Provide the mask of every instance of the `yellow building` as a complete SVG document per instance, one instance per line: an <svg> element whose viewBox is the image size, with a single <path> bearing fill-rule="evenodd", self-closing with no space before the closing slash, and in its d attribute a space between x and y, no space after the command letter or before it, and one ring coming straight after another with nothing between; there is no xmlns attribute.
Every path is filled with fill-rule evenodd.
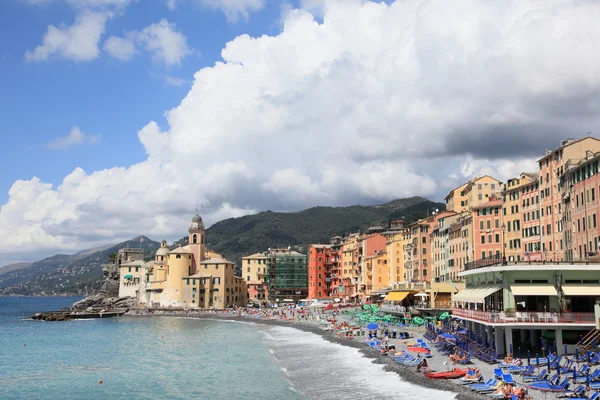
<svg viewBox="0 0 600 400"><path fill-rule="evenodd" d="M461 214L454 214L437 220L438 224L437 228L435 228L431 235L432 272L433 276L433 281L438 282L450 281L450 268L453 264L453 258L450 251L450 236L451 228L456 221L460 218Z"/></svg>
<svg viewBox="0 0 600 400"><path fill-rule="evenodd" d="M263 253L256 253L242 258L242 275L245 279L248 287L249 299L253 301L267 301L268 297L268 286L265 281L265 277L267 273L268 257Z"/></svg>
<svg viewBox="0 0 600 400"><path fill-rule="evenodd" d="M504 252L505 256L508 261L521 261L523 254L522 238L523 238L522 230L524 203L522 193L524 194L524 188L532 184L537 185L537 174L521 173L518 177L510 179L504 184L502 193L503 205L504 239L503 237ZM527 200L526 207L531 206ZM536 204L539 205L539 198Z"/></svg>
<svg viewBox="0 0 600 400"><path fill-rule="evenodd" d="M502 189L501 186L502 182L488 175L483 175L485 176L475 178L469 181L464 188L462 192L464 194L466 210L470 210L483 204L488 202L490 198L499 195Z"/></svg>
<svg viewBox="0 0 600 400"><path fill-rule="evenodd" d="M446 203L446 210L455 212L460 213L464 211L468 208L466 202L466 197L464 191L469 182L467 182L458 187L451 189L445 199Z"/></svg>
<svg viewBox="0 0 600 400"><path fill-rule="evenodd" d="M331 278L338 278L339 283L338 290L340 297L355 296L359 291L357 290L359 279L364 281L364 277L360 277L358 261L359 244L360 234L355 233L348 236L344 241L341 247L342 249L342 257L340 265L341 277L333 276L333 273Z"/></svg>
<svg viewBox="0 0 600 400"><path fill-rule="evenodd" d="M388 280L392 283L405 281L404 260L404 243L403 239L404 235L402 228L400 230L389 233L384 232L384 236L386 236L386 251L389 274Z"/></svg>
<svg viewBox="0 0 600 400"><path fill-rule="evenodd" d="M394 281L390 282L390 274L386 251L381 251L374 255L365 258L365 267L366 271L365 276L368 279L364 282L366 286L366 293L367 297L373 294L373 292L386 288Z"/></svg>
<svg viewBox="0 0 600 400"><path fill-rule="evenodd" d="M448 239L449 239L448 248L448 270L450 281L455 283L463 281L458 274L464 270L466 263L473 261L474 257L472 216L470 212L462 212L449 228Z"/></svg>
<svg viewBox="0 0 600 400"><path fill-rule="evenodd" d="M138 304L146 304L152 307L201 308L224 308L245 305L247 300L247 290L246 285L242 278L235 276L235 266L232 262L225 260L217 253L207 251L205 247L205 229L201 218L197 213L192 219L189 230L189 244L170 250L164 240L155 254L154 261L138 265L131 263L123 263L121 269L121 279L132 283L120 285L119 297L129 296L138 298Z"/></svg>

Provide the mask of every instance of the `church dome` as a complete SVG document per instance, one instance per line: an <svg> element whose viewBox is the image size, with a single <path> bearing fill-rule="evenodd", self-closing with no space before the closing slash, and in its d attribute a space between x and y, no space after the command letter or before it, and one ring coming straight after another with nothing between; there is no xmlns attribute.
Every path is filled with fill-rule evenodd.
<svg viewBox="0 0 600 400"><path fill-rule="evenodd" d="M160 247L156 252L156 256L167 255L169 251L170 250L166 247Z"/></svg>
<svg viewBox="0 0 600 400"><path fill-rule="evenodd" d="M164 240L162 241L161 242L161 246L156 252L156 256L165 256L168 254L169 250L167 244L168 243Z"/></svg>
<svg viewBox="0 0 600 400"><path fill-rule="evenodd" d="M200 215L196 213L193 217L192 220L192 222L197 222L201 223L202 221L202 219Z"/></svg>

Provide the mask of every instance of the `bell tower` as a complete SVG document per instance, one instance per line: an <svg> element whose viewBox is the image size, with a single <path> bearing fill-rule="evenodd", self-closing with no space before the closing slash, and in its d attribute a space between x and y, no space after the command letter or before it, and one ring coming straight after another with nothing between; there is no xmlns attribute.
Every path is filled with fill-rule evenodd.
<svg viewBox="0 0 600 400"><path fill-rule="evenodd" d="M194 265L192 273L194 274L198 271L200 263L205 260L205 230L202 219L196 209L196 214L192 218L191 224L189 230L189 247L193 255L194 261L193 263Z"/></svg>

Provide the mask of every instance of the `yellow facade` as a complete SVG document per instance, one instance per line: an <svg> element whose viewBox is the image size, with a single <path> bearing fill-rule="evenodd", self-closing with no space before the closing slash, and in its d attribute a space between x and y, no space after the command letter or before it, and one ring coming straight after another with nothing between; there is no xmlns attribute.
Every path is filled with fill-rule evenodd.
<svg viewBox="0 0 600 400"><path fill-rule="evenodd" d="M242 258L242 276L248 284L262 283L264 282L264 278L267 272L267 265L268 257L261 253L257 253Z"/></svg>
<svg viewBox="0 0 600 400"><path fill-rule="evenodd" d="M495 178L487 175L481 177L475 178L469 181L463 190L465 199L466 209L464 210L471 210L475 207L477 207L489 201L490 198L498 195L501 191L501 182Z"/></svg>
<svg viewBox="0 0 600 400"><path fill-rule="evenodd" d="M386 252L380 252L374 256L366 258L370 261L370 265L372 269L372 291L378 291L387 287L395 281L390 281L390 273L387 254Z"/></svg>
<svg viewBox="0 0 600 400"><path fill-rule="evenodd" d="M205 230L200 216L196 214L192 219L189 230L189 244L172 250L168 248L166 241L162 241L161 246L156 252L154 261L142 264L138 271L129 273L129 265L124 265L121 272L130 279L134 279L138 284L136 291L140 305L145 303L151 307L196 308L213 308L218 309L245 305L248 297L246 284L242 277L235 277L235 266L232 262L222 259L219 254L205 249ZM125 284L119 295L131 292L131 288Z"/></svg>
<svg viewBox="0 0 600 400"><path fill-rule="evenodd" d="M455 212L460 213L464 211L468 208L466 204L466 197L464 193L464 190L468 183L468 182L460 186L451 190L448 194L445 199L446 203L446 210Z"/></svg>
<svg viewBox="0 0 600 400"><path fill-rule="evenodd" d="M522 225L523 221L522 216L523 211L522 190L526 186L537 183L537 174L520 173L519 177L510 179L503 186L502 196L503 202L503 222L505 227L503 240L504 248L504 253L508 261L520 261L523 255L522 238Z"/></svg>
<svg viewBox="0 0 600 400"><path fill-rule="evenodd" d="M343 244L342 247L342 256L340 268L341 272L342 284L343 287L344 282L354 282L360 278L358 271L358 255L360 234L351 234ZM342 288L341 293L345 295Z"/></svg>
<svg viewBox="0 0 600 400"><path fill-rule="evenodd" d="M403 246L404 248L403 233L399 232L387 236L386 247L386 252L389 275L388 281L392 283L405 281L404 260L404 253Z"/></svg>

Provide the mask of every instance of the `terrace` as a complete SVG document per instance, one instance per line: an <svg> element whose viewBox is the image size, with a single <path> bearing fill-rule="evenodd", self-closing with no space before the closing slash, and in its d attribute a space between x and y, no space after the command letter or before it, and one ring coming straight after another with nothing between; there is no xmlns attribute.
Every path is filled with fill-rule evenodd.
<svg viewBox="0 0 600 400"><path fill-rule="evenodd" d="M572 324L595 325L595 314L592 312L567 312L563 313L549 312L508 312L486 311L458 308L452 308L452 315L457 317L464 318L471 320L493 324L513 324L517 323L538 324Z"/></svg>

